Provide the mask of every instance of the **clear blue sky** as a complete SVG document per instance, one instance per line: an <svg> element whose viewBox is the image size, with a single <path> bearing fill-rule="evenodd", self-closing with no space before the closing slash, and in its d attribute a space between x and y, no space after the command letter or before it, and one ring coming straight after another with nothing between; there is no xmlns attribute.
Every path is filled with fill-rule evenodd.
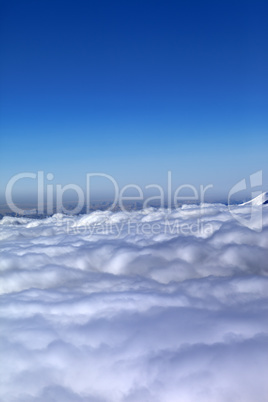
<svg viewBox="0 0 268 402"><path fill-rule="evenodd" d="M268 173L267 155L268 143L268 1L224 0L214 1L101 1L13 0L1 2L1 193L12 175L23 171L53 173L57 183L66 184L72 182L83 186L86 172L103 172L114 176L121 185L133 182L142 186L153 182L161 184L165 181L167 171L172 170L175 184L213 184L220 197L238 180L263 168L266 188ZM25 183L24 192L30 190Z"/></svg>

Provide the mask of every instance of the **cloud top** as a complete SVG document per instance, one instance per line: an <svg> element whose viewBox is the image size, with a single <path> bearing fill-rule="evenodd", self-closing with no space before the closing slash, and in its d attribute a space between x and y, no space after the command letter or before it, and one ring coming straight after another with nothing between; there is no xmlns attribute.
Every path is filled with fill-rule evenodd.
<svg viewBox="0 0 268 402"><path fill-rule="evenodd" d="M130 213L101 211L74 217L58 214L42 220L23 218L4 217L0 222L1 256L1 341L2 355L0 395L3 401L76 401L121 402L125 401L184 402L266 401L268 393L268 319L268 207L263 205L262 218L263 228L260 233L240 224L223 204L205 204L201 206L189 205L174 211L150 209ZM250 220L251 205L235 206L235 213Z"/></svg>

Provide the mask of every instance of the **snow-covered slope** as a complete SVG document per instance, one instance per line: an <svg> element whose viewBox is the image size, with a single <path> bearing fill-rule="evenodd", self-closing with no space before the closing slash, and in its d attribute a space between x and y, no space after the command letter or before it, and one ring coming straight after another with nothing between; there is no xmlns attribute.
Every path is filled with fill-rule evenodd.
<svg viewBox="0 0 268 402"><path fill-rule="evenodd" d="M268 192L265 192L263 193L251 200L242 204L242 205L246 205L250 204L256 206L263 205L268 203Z"/></svg>

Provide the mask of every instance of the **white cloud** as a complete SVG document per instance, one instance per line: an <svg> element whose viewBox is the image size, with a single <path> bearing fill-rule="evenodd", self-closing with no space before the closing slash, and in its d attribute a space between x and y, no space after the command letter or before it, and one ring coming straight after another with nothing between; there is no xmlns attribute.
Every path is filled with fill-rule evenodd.
<svg viewBox="0 0 268 402"><path fill-rule="evenodd" d="M122 213L100 212L74 217L58 215L41 220L5 217L0 221L2 250L1 255L1 355L2 359L0 392L2 401L69 401L114 402L132 401L175 402L179 401L222 402L228 401L267 402L268 354L268 206L263 206L263 231L256 232L239 224L224 205L206 204L201 209L197 206L186 206L180 210L170 212L151 209L126 214ZM249 206L238 206L235 212L249 219L250 210Z"/></svg>

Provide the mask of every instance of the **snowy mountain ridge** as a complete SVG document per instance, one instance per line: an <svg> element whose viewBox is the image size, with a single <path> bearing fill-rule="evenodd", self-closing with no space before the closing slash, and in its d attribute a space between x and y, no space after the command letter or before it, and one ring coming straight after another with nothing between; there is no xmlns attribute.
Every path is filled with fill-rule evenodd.
<svg viewBox="0 0 268 402"><path fill-rule="evenodd" d="M268 192L263 192L263 193L249 201L242 204L240 205L248 205L250 204L254 206L258 206L263 205L268 203Z"/></svg>

